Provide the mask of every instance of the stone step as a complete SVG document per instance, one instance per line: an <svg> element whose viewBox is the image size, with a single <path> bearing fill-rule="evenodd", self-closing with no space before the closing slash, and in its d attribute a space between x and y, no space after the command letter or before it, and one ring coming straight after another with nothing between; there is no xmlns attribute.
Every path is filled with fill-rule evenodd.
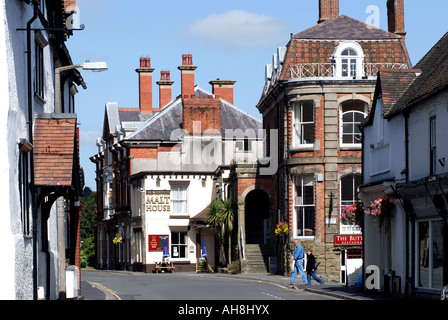
<svg viewBox="0 0 448 320"><path fill-rule="evenodd" d="M269 257L276 255L273 249L270 245L248 244L246 246L246 255L247 261L248 271L252 273L264 273L269 272Z"/></svg>

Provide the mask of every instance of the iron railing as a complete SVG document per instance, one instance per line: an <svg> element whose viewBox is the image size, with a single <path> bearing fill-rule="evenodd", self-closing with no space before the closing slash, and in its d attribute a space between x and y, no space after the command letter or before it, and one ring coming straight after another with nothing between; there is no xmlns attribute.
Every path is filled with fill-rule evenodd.
<svg viewBox="0 0 448 320"><path fill-rule="evenodd" d="M291 66L290 69L291 79L312 78L327 78L336 77L336 63L305 63ZM408 69L408 65L400 63L363 63L363 73L359 75L355 78L376 77L379 70L383 68L394 69ZM354 78L352 77L346 77L349 78Z"/></svg>

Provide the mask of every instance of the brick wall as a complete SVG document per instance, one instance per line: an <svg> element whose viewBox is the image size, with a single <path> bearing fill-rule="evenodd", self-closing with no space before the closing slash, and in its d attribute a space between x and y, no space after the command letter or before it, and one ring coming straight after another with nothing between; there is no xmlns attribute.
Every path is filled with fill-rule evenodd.
<svg viewBox="0 0 448 320"><path fill-rule="evenodd" d="M130 157L134 158L147 159L156 159L157 157L157 147L131 147L133 148L129 148L129 153Z"/></svg>
<svg viewBox="0 0 448 320"><path fill-rule="evenodd" d="M406 35L405 28L404 2L404 0L387 0L388 18L388 28L389 32L395 33L402 36Z"/></svg>
<svg viewBox="0 0 448 320"><path fill-rule="evenodd" d="M183 98L183 129L187 131L190 135L195 134L199 134L203 135L207 130L213 130L221 132L221 101L218 99L214 99L211 97L208 99L202 97L198 99L190 98Z"/></svg>

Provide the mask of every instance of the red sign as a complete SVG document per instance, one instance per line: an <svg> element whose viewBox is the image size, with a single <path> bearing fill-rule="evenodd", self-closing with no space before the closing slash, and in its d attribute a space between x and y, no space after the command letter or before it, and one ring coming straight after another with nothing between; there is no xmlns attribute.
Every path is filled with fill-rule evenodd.
<svg viewBox="0 0 448 320"><path fill-rule="evenodd" d="M363 241L363 239L362 235L335 235L334 238L334 245L337 246L347 246L358 245L362 245Z"/></svg>
<svg viewBox="0 0 448 320"><path fill-rule="evenodd" d="M149 252L156 251L163 251L164 242L166 241L168 246L169 244L169 236L167 235L149 235L148 238L148 250Z"/></svg>

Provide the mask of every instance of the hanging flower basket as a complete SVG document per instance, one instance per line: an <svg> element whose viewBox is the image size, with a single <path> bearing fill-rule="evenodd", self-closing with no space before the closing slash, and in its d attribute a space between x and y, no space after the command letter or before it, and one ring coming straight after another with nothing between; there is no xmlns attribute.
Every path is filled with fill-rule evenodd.
<svg viewBox="0 0 448 320"><path fill-rule="evenodd" d="M363 218L364 214L364 209L363 211L362 206L357 200L355 203L342 207L341 216L341 220L344 221L360 226L362 225Z"/></svg>
<svg viewBox="0 0 448 320"><path fill-rule="evenodd" d="M282 222L280 222L276 225L275 234L278 236L285 236L289 234L289 229L286 223Z"/></svg>
<svg viewBox="0 0 448 320"><path fill-rule="evenodd" d="M114 240L113 238L113 242L115 245L123 243L123 236L121 232L120 232L116 234Z"/></svg>
<svg viewBox="0 0 448 320"><path fill-rule="evenodd" d="M390 197L386 196L384 197L380 197L377 199L371 202L369 206L365 212L368 216L378 217L379 221L379 227L381 228L386 225L384 224L390 222L392 215L393 208L394 206Z"/></svg>

